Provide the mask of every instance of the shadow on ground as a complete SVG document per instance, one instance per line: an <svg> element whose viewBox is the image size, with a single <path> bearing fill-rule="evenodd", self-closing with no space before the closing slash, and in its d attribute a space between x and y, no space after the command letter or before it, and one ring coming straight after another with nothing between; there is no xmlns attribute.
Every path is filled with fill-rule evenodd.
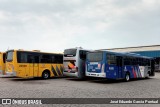
<svg viewBox="0 0 160 107"><path fill-rule="evenodd" d="M87 81L94 80L98 80L100 78L91 77L87 77L83 79L75 78L68 78L70 77L66 78L66 80L75 81Z"/></svg>
<svg viewBox="0 0 160 107"><path fill-rule="evenodd" d="M52 77L48 79L44 79L39 77L34 77L36 78L13 78L10 80L15 81L35 81L44 80L45 81L46 80L50 80L59 79L68 78L66 77Z"/></svg>
<svg viewBox="0 0 160 107"><path fill-rule="evenodd" d="M120 83L125 83L137 81L147 81L152 79L156 79L154 78L143 78L139 79L131 79L131 80L127 82L122 79L118 80L105 79L97 80L92 80L88 82L96 83L107 84Z"/></svg>

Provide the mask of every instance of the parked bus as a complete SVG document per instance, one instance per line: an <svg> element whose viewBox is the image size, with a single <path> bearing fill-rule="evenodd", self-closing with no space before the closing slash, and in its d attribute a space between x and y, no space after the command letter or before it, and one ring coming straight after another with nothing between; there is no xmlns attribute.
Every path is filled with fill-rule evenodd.
<svg viewBox="0 0 160 107"><path fill-rule="evenodd" d="M27 78L39 77L43 77L45 79L56 76L57 77L62 76L63 74L63 54L48 53L37 51L33 51L15 50L10 50L6 52L6 57L7 55L6 62L6 74L18 77Z"/></svg>
<svg viewBox="0 0 160 107"><path fill-rule="evenodd" d="M76 77L80 79L83 79L85 76L85 65L86 57L86 53L90 51L91 50L87 50L80 48L82 47L76 47L78 48L73 48L64 50L64 54L63 61L64 69L63 74L66 76L72 77Z"/></svg>
<svg viewBox="0 0 160 107"><path fill-rule="evenodd" d="M128 81L132 78L143 78L151 76L154 76L154 63L153 58L142 56L132 53L118 53L106 51L94 51L96 52L91 52L87 53L86 66L86 76L97 77L105 78L110 79L124 79L127 81Z"/></svg>
<svg viewBox="0 0 160 107"><path fill-rule="evenodd" d="M0 52L0 75L5 75L5 65L6 53L2 52Z"/></svg>

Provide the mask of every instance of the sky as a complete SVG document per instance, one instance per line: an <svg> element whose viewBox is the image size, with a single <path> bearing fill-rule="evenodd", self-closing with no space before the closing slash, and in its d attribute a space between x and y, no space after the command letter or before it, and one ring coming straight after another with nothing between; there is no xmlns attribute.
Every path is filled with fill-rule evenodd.
<svg viewBox="0 0 160 107"><path fill-rule="evenodd" d="M46 52L62 52L68 48L81 47L87 49L105 49L127 47L137 46L156 45L160 45L160 0L0 0L0 51L5 51L9 49L39 50Z"/></svg>

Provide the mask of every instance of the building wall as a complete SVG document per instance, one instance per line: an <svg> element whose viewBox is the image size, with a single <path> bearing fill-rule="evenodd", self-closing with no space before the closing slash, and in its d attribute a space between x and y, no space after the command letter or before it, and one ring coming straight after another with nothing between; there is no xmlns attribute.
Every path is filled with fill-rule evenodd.
<svg viewBox="0 0 160 107"><path fill-rule="evenodd" d="M158 51L139 51L133 52L139 54L143 56L154 57L160 57L160 50Z"/></svg>
<svg viewBox="0 0 160 107"><path fill-rule="evenodd" d="M135 52L148 51L160 51L160 45L153 45L151 46L145 46L133 47L119 48L107 49L103 49L101 50L106 50L116 52Z"/></svg>

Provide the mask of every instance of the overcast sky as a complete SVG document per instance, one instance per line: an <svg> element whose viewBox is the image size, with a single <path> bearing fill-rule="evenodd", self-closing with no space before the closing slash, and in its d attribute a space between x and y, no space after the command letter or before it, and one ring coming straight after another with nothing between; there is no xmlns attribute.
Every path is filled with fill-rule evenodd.
<svg viewBox="0 0 160 107"><path fill-rule="evenodd" d="M64 49L69 48L78 47L80 46L87 49L95 49L114 48L134 46L149 45L160 45L160 0L0 0L0 51L5 51L8 49L12 49L39 50L49 52L63 52Z"/></svg>

